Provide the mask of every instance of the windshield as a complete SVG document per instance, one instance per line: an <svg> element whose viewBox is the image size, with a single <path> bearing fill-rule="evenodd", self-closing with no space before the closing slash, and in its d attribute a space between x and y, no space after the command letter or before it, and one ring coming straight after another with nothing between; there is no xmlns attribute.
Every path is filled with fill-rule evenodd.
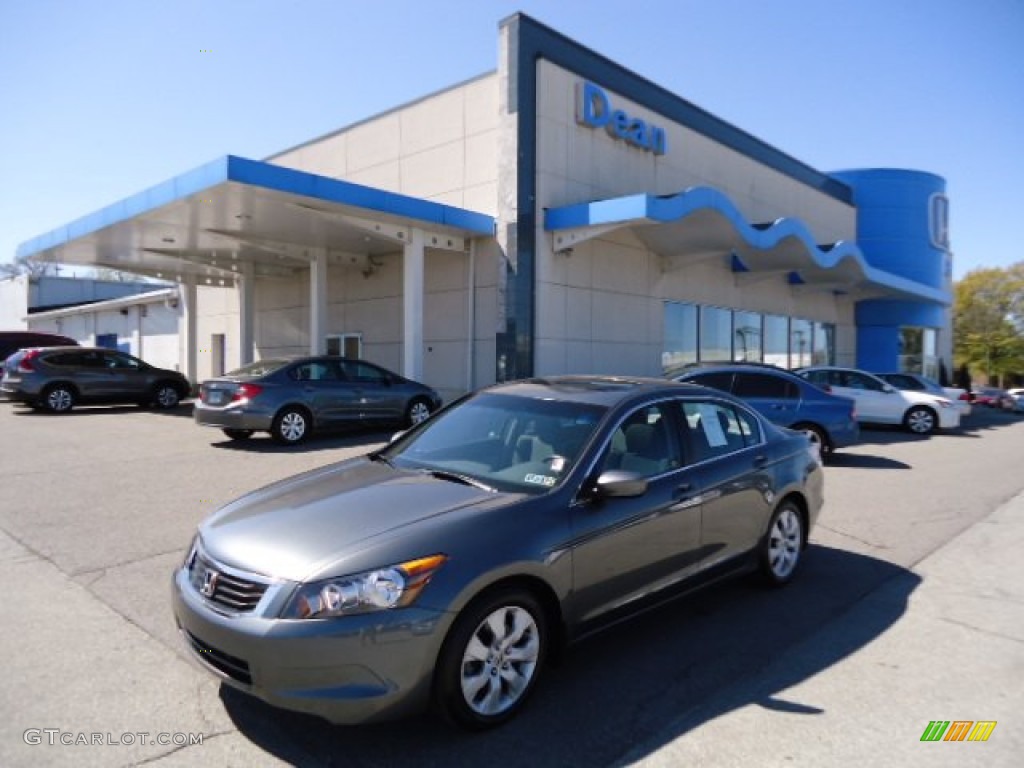
<svg viewBox="0 0 1024 768"><path fill-rule="evenodd" d="M397 441L382 452L382 456L399 468L455 473L500 491L542 493L558 485L572 469L606 411L604 407L580 403L484 393L473 397L439 414L414 433Z"/></svg>

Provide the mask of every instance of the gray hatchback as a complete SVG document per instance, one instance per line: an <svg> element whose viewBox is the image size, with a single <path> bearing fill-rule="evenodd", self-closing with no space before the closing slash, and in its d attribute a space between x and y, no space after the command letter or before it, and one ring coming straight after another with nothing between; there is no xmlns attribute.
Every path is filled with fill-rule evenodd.
<svg viewBox="0 0 1024 768"><path fill-rule="evenodd" d="M75 346L23 349L6 359L0 381L0 395L9 400L18 401L56 413L65 413L80 403L127 403L150 404L163 409L173 408L191 393L191 383L179 372L155 367L134 356L116 350Z"/></svg>
<svg viewBox="0 0 1024 768"><path fill-rule="evenodd" d="M369 422L389 422L409 426L421 422L441 406L441 398L433 389L366 361L333 356L265 359L242 367L223 376L202 382L193 414L198 425L218 427L232 440L246 440L257 431L268 431L277 442L290 445L300 443L315 429Z"/></svg>

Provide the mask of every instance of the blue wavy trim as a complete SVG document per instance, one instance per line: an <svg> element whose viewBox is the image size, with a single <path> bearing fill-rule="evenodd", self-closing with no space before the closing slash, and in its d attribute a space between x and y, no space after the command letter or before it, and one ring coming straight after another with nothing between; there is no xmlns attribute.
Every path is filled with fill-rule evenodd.
<svg viewBox="0 0 1024 768"><path fill-rule="evenodd" d="M750 223L729 198L717 190L706 187L695 187L677 194L662 196L640 194L546 210L545 215L545 229L554 231L604 225L677 222L696 213L710 211L722 217L749 248L761 251L771 251L787 240L797 240L806 256L806 263L793 265L794 270L813 268L830 271L842 269L847 275L852 268L863 281L931 301L949 305L951 296L946 292L870 266L859 247L854 242L842 241L821 247L801 219L786 217L767 223ZM756 259L741 261L740 271L757 269Z"/></svg>

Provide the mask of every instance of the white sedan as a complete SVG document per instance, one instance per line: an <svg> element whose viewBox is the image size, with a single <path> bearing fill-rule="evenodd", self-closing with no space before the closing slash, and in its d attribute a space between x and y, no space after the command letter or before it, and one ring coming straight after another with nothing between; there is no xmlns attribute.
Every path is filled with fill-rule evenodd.
<svg viewBox="0 0 1024 768"><path fill-rule="evenodd" d="M1024 388L1013 388L1006 391L1014 399L1015 403L1014 411L1020 412L1024 412Z"/></svg>
<svg viewBox="0 0 1024 768"><path fill-rule="evenodd" d="M958 409L962 418L971 415L972 408L968 391L960 388L944 387L933 379L921 374L901 372L902 373L876 373L877 376L898 389L906 391L926 392L931 394L950 399Z"/></svg>
<svg viewBox="0 0 1024 768"><path fill-rule="evenodd" d="M903 425L908 431L922 435L929 434L938 428L948 429L958 427L960 423L960 411L951 399L924 392L900 390L872 374L861 370L828 366L815 366L798 370L797 374L814 384L835 394L851 398L856 402L856 414L858 422Z"/></svg>

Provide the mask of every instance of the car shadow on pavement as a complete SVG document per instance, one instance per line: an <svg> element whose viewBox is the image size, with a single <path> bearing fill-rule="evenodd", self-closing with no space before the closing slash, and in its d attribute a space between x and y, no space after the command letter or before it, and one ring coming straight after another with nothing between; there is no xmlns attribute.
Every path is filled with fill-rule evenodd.
<svg viewBox="0 0 1024 768"><path fill-rule="evenodd" d="M157 416L193 418L193 406L191 401L186 401L172 408L164 409L132 404L105 405L101 404L77 405L70 411L63 413L54 413L19 404L14 414L20 417L30 417L54 419L67 419L83 417L114 417L125 414L149 414Z"/></svg>
<svg viewBox="0 0 1024 768"><path fill-rule="evenodd" d="M841 452L834 452L828 459L826 467L837 467L871 469L912 469L911 465L904 462L886 457L880 456Z"/></svg>
<svg viewBox="0 0 1024 768"><path fill-rule="evenodd" d="M267 454L282 453L301 453L334 449L361 447L369 448L389 441L398 429L382 429L378 427L359 427L335 431L315 433L298 445L291 446L279 444L267 434L259 433L246 440L231 440L211 430L211 434L223 438L214 440L210 445L218 449Z"/></svg>
<svg viewBox="0 0 1024 768"><path fill-rule="evenodd" d="M333 726L317 718L279 710L222 684L219 698L241 734L262 749L289 763L358 766L419 766L487 765L520 766L610 765L626 758L637 760L684 733L721 714L752 703L804 715L822 712L813 702L788 702L774 695L825 670L873 641L900 619L920 578L906 569L872 557L818 545L808 550L800 577L784 590L771 590L747 579L730 582L662 607L573 646L559 663L550 667L521 716L496 730L475 734L459 731L429 712L400 722L359 726ZM871 600L868 618L844 628L842 643L827 641L822 631L884 583L886 600ZM786 655L771 677L758 675ZM764 691L764 679L775 681Z"/></svg>

